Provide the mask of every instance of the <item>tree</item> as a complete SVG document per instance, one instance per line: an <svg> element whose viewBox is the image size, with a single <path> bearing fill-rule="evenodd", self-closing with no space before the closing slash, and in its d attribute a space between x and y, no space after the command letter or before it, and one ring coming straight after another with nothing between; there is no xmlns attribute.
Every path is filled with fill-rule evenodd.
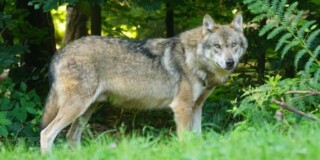
<svg viewBox="0 0 320 160"><path fill-rule="evenodd" d="M35 67L40 69L44 68L49 61L51 56L53 55L56 50L55 46L54 29L52 18L50 12L44 12L41 10L37 10L32 7L28 5L28 0L17 0L16 5L17 9L19 9L27 11L27 16L23 19L28 23L26 24L31 26L22 27L20 28L22 33L27 34L26 37L20 37L21 43L26 43L29 47L29 53L23 55L23 61L27 70L31 70ZM36 30L33 31L39 31L43 35L39 35L39 37L32 37L33 35L38 33L32 33L28 30L32 28ZM35 38L39 38L40 36L41 40L37 39L29 40ZM14 38L19 38L18 36Z"/></svg>
<svg viewBox="0 0 320 160"><path fill-rule="evenodd" d="M101 6L98 4L91 4L91 35L99 35L100 37L101 33Z"/></svg>
<svg viewBox="0 0 320 160"><path fill-rule="evenodd" d="M79 38L88 34L88 29L86 25L88 18L88 16L84 13L82 4L78 3L79 4L72 5L68 5L67 8L67 19L66 17L67 23L66 30L64 38L64 42L65 44L70 42L71 41Z"/></svg>
<svg viewBox="0 0 320 160"><path fill-rule="evenodd" d="M174 30L174 11L172 6L173 5L168 2L166 2L166 20L165 18L166 26L166 33L167 35L165 36L169 37L173 37L175 35Z"/></svg>

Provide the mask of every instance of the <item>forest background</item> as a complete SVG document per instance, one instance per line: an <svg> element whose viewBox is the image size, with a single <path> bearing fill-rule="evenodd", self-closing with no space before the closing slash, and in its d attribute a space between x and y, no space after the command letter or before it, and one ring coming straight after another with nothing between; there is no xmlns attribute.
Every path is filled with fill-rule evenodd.
<svg viewBox="0 0 320 160"><path fill-rule="evenodd" d="M0 0L0 141L9 141L13 143L22 138L28 143L33 144L39 142L39 125L49 87L48 78L48 67L52 56L57 50L71 41L87 35L99 35L142 40L161 37L166 38L175 36L182 32L200 25L205 14L210 14L217 23L229 23L236 12L242 12L246 26L245 34L249 42L248 51L238 68L225 85L217 88L205 103L203 117L203 129L221 134L240 128L262 127L266 124L279 127L284 130L296 125L317 121L320 116L320 59L319 30L320 14L320 0L244 0L240 1L228 0L186 0L180 1L158 0ZM156 135L170 135L175 128L171 110L148 111L124 110L112 107L103 107L93 117L88 127L93 133L109 132L116 135L125 132L134 132L140 134L151 132Z"/></svg>

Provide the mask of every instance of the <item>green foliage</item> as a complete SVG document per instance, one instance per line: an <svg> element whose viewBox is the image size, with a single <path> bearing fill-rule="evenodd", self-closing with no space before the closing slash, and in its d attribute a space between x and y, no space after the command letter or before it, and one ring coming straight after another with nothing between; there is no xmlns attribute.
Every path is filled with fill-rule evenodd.
<svg viewBox="0 0 320 160"><path fill-rule="evenodd" d="M23 54L28 52L29 51L27 46L22 44L8 44L7 40L4 38L6 33L9 29L13 29L17 27L18 24L22 24L19 20L15 19L13 19L13 15L6 13L0 13L0 31L1 35L0 40L0 74L2 73L4 69L8 69L8 68L17 66L19 61L19 57ZM11 8L7 9L10 10L10 9Z"/></svg>
<svg viewBox="0 0 320 160"><path fill-rule="evenodd" d="M11 140L16 140L22 137L35 141L39 131L38 129L41 111L41 100L35 90L28 89L28 88L25 82L20 82L14 76L8 75L10 76L0 81L0 138L8 138ZM10 69L10 73L22 66L21 59L25 54L29 54L28 46L21 42L27 38L29 42L36 43L43 40L43 31L37 28L31 26L24 21L22 17L25 17L26 12L21 10L16 10L13 2L8 0L4 7L5 12L0 13L0 32L2 33L0 39L0 74L6 69ZM21 26L24 26L24 31L21 30Z"/></svg>
<svg viewBox="0 0 320 160"><path fill-rule="evenodd" d="M234 101L234 108L230 111L236 115L242 115L247 123L260 125L266 122L274 123L278 121L282 124L291 124L302 121L304 119L295 113L285 110L270 100L275 99L284 102L291 106L295 107L304 112L320 116L320 97L315 95L301 94L289 94L289 91L320 91L320 64L319 57L320 47L317 43L320 31L317 27L316 21L306 20L307 12L299 11L297 2L288 5L287 0L244 0L243 2L248 6L249 10L256 16L253 21L260 22L266 19L266 24L262 26L259 35L262 36L266 35L267 39L277 39L275 51L279 53L282 61L287 61L287 57L291 55L294 56L293 64L297 70L301 70L296 78L292 78L282 79L280 75L273 76L269 76L264 85L257 87L250 87L244 91L241 101Z"/></svg>
<svg viewBox="0 0 320 160"><path fill-rule="evenodd" d="M18 57L22 55L21 54L28 52L28 51L27 47L21 44L11 45L7 45L3 43L0 42L0 74L1 74L3 70L14 66L18 65L19 59Z"/></svg>
<svg viewBox="0 0 320 160"><path fill-rule="evenodd" d="M299 70L300 61L302 61L303 57L308 57L306 61L303 62L306 73L316 73L310 68L313 64L317 66L316 70L320 70L320 62L318 58L318 53L319 51L315 45L317 44L316 39L320 33L320 29L317 29L317 26L314 21L305 20L304 15L308 15L305 11L300 11L297 9L298 3L296 2L288 5L287 0L280 0L282 1L274 0L273 1L267 0L244 0L243 2L247 5L250 11L257 16L253 19L256 21L262 21L263 19L267 19L267 24L263 26L259 33L260 36L267 35L267 39L273 39L280 36L276 46L276 51L279 51L282 47L281 56L282 60L287 54L291 50L298 52L295 55L294 66Z"/></svg>
<svg viewBox="0 0 320 160"><path fill-rule="evenodd" d="M38 137L37 133L39 132L38 128L40 120L41 110L41 100L34 90L28 91L25 83L16 84L12 82L11 78L7 78L0 82L0 137L12 138L12 140L17 140L15 139L22 137L29 138Z"/></svg>
<svg viewBox="0 0 320 160"><path fill-rule="evenodd" d="M202 122L203 122L202 126L204 131L213 130L219 133L223 133L227 131L231 125L232 125L237 121L237 117L233 117L232 113L228 112L229 109L232 108L232 104L230 103L230 99L234 99L235 98L235 93L233 92L234 94L228 94L235 90L230 91L232 90L221 88L216 88L212 94L205 103L203 107ZM229 96L224 96L227 95Z"/></svg>
<svg viewBox="0 0 320 160"><path fill-rule="evenodd" d="M116 1L107 1L102 9L102 16L104 20L102 22L102 34L105 36L120 37L125 38L146 39L146 37L161 37L165 34L164 29L165 31L164 25L160 25L163 23L163 15L160 15L164 8L162 7L156 9L158 10L150 11L146 10L142 7L135 5L129 2L122 4ZM155 27L158 30L154 30ZM112 10L109 9L111 6Z"/></svg>
<svg viewBox="0 0 320 160"><path fill-rule="evenodd" d="M101 6L104 4L105 0L48 0L30 0L28 4L28 5L33 6L34 6L35 9L39 9L41 8L46 12L51 10L54 9L56 10L58 7L65 4L74 5L79 2L83 2L93 4L97 4Z"/></svg>
<svg viewBox="0 0 320 160"><path fill-rule="evenodd" d="M153 11L161 8L162 5L165 0L135 0L134 3L138 6L142 6L145 10L149 11Z"/></svg>
<svg viewBox="0 0 320 160"><path fill-rule="evenodd" d="M294 113L284 110L280 107L271 102L271 99L275 99L284 101L288 103L288 105L296 107L301 111L309 113L313 113L320 117L320 97L315 95L288 94L288 91L297 90L301 91L318 90L320 87L319 81L311 77L306 74L300 76L302 77L282 80L279 75L273 77L269 77L265 84L261 86L257 87L251 87L244 91L243 97L242 101L234 105L239 105L239 107L235 106L232 111L236 115L241 114L247 122L254 124L260 124L264 122L269 122L273 123L276 122L276 112L281 110L283 120L290 123L293 123L301 120L301 117Z"/></svg>
<svg viewBox="0 0 320 160"><path fill-rule="evenodd" d="M217 87L205 102L203 107L202 122L203 130L207 131L208 130L213 130L219 133L224 133L230 129L234 124L239 122L242 118L239 116L234 116L232 112L228 111L231 110L233 106L232 102L229 101L236 98L243 93L241 86L248 85L243 83L247 82L251 82L253 81L252 77L248 75L244 75L240 74L240 75L233 77L231 77L231 83L227 86L229 87Z"/></svg>

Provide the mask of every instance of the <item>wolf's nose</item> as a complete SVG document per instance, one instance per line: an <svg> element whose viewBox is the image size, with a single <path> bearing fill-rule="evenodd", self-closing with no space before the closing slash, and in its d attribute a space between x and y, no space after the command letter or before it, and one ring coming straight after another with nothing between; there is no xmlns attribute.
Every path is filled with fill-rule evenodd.
<svg viewBox="0 0 320 160"><path fill-rule="evenodd" d="M228 68L232 68L234 65L234 60L233 59L229 59L226 61L226 65Z"/></svg>

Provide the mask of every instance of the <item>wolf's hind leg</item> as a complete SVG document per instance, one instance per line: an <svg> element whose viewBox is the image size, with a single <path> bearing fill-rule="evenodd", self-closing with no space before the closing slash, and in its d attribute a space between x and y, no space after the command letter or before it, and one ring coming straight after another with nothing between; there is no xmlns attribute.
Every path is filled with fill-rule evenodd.
<svg viewBox="0 0 320 160"><path fill-rule="evenodd" d="M99 108L99 104L97 103L93 103L85 113L80 117L75 120L72 124L66 136L68 141L73 148L79 148L81 143L81 136L84 129L92 114Z"/></svg>
<svg viewBox="0 0 320 160"><path fill-rule="evenodd" d="M55 118L57 114L59 109L57 95L56 91L52 88L51 87L49 94L47 98L47 102L46 103L44 112L42 116L41 125L41 130L42 130L47 127L48 124Z"/></svg>
<svg viewBox="0 0 320 160"><path fill-rule="evenodd" d="M89 105L90 105L90 99L83 99L77 98L74 96L71 98L67 98L68 100L60 107L56 117L53 120L46 128L41 131L41 137L40 142L41 148L41 152L44 153L50 152L54 139L55 139L59 132L74 121L87 110Z"/></svg>

